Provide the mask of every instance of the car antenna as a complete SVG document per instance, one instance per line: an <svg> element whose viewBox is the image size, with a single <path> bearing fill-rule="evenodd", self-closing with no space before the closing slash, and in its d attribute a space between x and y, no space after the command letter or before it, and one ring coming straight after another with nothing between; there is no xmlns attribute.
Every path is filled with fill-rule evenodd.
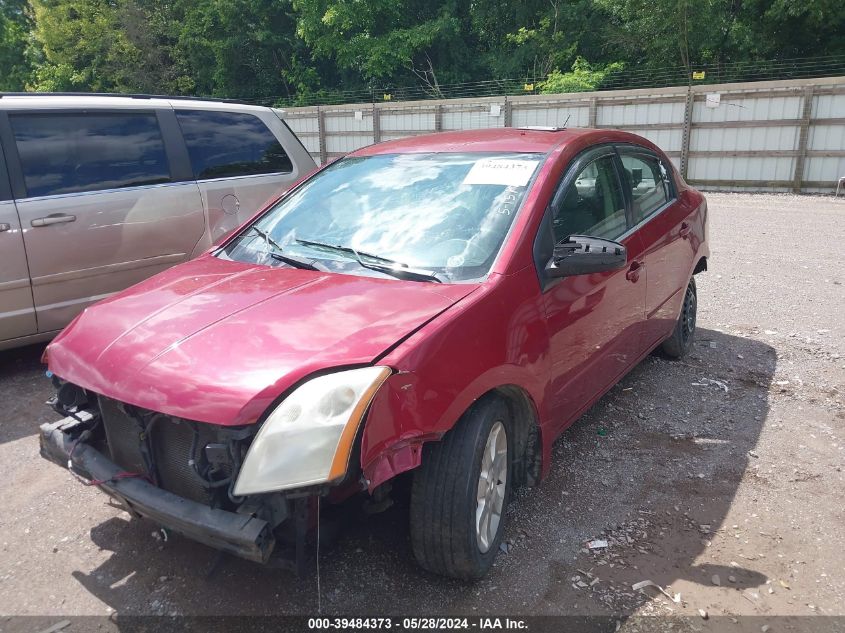
<svg viewBox="0 0 845 633"><path fill-rule="evenodd" d="M562 127L563 129L567 128L567 125L569 120L571 116L571 111L567 116L563 126Z"/></svg>

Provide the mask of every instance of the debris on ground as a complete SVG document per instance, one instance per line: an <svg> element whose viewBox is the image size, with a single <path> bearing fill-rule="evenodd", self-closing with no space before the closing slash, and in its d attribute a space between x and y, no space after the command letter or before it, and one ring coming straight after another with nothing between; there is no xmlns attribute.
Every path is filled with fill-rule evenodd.
<svg viewBox="0 0 845 633"><path fill-rule="evenodd" d="M729 388L725 382L719 380L707 378L701 378L696 382L691 383L692 386L716 386L723 390L725 393L729 393Z"/></svg>
<svg viewBox="0 0 845 633"><path fill-rule="evenodd" d="M650 580L645 580L632 585L632 589L635 591L639 591L647 587L653 587L659 591L674 603L679 604L681 601L681 594L679 593L671 594L658 584Z"/></svg>

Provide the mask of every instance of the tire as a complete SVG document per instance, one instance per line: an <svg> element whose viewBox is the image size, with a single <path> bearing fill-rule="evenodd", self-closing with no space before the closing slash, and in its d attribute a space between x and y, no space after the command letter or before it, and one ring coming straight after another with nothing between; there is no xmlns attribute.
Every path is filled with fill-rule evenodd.
<svg viewBox="0 0 845 633"><path fill-rule="evenodd" d="M672 334L662 345L662 350L665 355L673 359L681 359L692 349L694 340L697 316L697 292L694 278L691 278L686 290L679 317Z"/></svg>
<svg viewBox="0 0 845 633"><path fill-rule="evenodd" d="M511 464L512 428L509 409L499 397L483 397L471 407L441 442L425 444L421 466L415 472L411 493L410 524L411 543L415 558L422 567L436 574L467 580L479 579L486 574L495 559L504 531L506 511L510 498L513 475ZM485 516L489 522L480 527L476 519L484 520ZM488 466L497 465L482 472L482 464ZM482 500L477 498L483 486ZM491 459L485 460L485 451Z"/></svg>

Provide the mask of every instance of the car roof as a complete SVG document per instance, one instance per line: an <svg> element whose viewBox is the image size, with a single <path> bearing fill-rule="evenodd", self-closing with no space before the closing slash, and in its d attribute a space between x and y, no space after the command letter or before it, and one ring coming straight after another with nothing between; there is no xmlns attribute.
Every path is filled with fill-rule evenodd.
<svg viewBox="0 0 845 633"><path fill-rule="evenodd" d="M195 98L149 95L99 94L71 93L6 93L0 92L0 110L21 110L25 109L42 110L87 108L100 109L144 109L159 108L223 110L228 111L265 111L267 108L230 100L206 98Z"/></svg>
<svg viewBox="0 0 845 633"><path fill-rule="evenodd" d="M573 143L582 146L594 143L615 142L630 142L651 146L649 142L635 135L615 130L579 128L553 129L521 128L493 128L485 129L443 132L410 137L387 141L365 147L351 153L350 156L366 156L401 153L446 153L453 152L476 153L514 152L537 153L548 153L559 147Z"/></svg>

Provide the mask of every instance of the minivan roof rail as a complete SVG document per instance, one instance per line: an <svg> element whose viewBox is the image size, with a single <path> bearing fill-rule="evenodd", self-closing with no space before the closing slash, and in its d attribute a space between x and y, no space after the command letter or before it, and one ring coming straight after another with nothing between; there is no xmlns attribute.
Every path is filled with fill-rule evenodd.
<svg viewBox="0 0 845 633"><path fill-rule="evenodd" d="M137 99L152 99L185 100L228 103L246 104L246 102L234 99L206 97L157 95L131 93L103 93L81 92L0 92L0 98L7 97L20 97L55 96L78 97L119 97Z"/></svg>

